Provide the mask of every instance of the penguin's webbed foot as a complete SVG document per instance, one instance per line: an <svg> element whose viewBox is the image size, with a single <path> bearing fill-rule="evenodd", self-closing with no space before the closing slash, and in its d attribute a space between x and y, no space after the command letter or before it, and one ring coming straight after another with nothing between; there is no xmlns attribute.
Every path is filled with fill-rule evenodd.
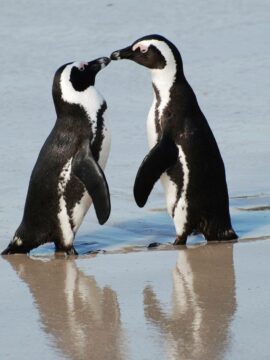
<svg viewBox="0 0 270 360"><path fill-rule="evenodd" d="M66 251L66 254L69 255L78 255L78 253L74 247L73 245L69 250Z"/></svg>
<svg viewBox="0 0 270 360"><path fill-rule="evenodd" d="M63 247L58 245L58 247L56 244L55 249L55 253L62 253L68 255L68 256L73 255L78 255L77 251L76 250L73 245L67 248L68 247Z"/></svg>
<svg viewBox="0 0 270 360"><path fill-rule="evenodd" d="M176 239L175 240L174 245L186 245L187 239L187 235L185 234L181 235L177 235Z"/></svg>

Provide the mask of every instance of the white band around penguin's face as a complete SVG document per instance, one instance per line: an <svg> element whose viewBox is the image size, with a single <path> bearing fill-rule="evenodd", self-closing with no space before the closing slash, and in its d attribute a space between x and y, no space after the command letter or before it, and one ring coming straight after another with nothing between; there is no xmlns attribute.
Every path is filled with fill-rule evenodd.
<svg viewBox="0 0 270 360"><path fill-rule="evenodd" d="M84 69L88 64L88 62L87 62L81 61L83 62L79 62L77 65L77 66L79 70L84 70Z"/></svg>
<svg viewBox="0 0 270 360"><path fill-rule="evenodd" d="M152 40L143 40L133 45L132 50L134 51L137 49L141 49L139 50L143 53L147 52L150 46L152 45L154 46L160 51L164 58L166 62L166 64L175 63L175 59L173 54L172 51L169 46L166 42L154 39Z"/></svg>
<svg viewBox="0 0 270 360"><path fill-rule="evenodd" d="M150 45L143 44L143 42L140 42L136 44L132 47L133 52L134 51L136 51L139 47L140 52L144 53L147 52Z"/></svg>

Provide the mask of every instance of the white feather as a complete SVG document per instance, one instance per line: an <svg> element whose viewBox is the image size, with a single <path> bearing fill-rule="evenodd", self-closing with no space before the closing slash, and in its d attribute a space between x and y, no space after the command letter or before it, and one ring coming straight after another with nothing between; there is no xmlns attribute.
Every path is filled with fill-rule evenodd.
<svg viewBox="0 0 270 360"><path fill-rule="evenodd" d="M179 160L182 166L183 174L183 186L180 198L175 208L174 217L174 222L177 234L177 235L181 236L184 232L185 230L185 226L187 222L188 207L187 196L187 190L189 179L189 170L187 164L186 158L181 146L178 145L179 155Z"/></svg>
<svg viewBox="0 0 270 360"><path fill-rule="evenodd" d="M88 193L86 189L85 190L82 197L79 202L76 203L72 211L72 218L74 226L74 230L73 228L74 233L76 233L81 224L84 217L89 208L92 203L92 200Z"/></svg>
<svg viewBox="0 0 270 360"><path fill-rule="evenodd" d="M167 173L163 173L160 178L161 182L165 192L166 198L166 203L168 212L171 217L173 217L173 211L175 204L177 196L177 188L176 184L172 181L171 180Z"/></svg>
<svg viewBox="0 0 270 360"><path fill-rule="evenodd" d="M154 96L154 99L148 115L147 124L148 143L150 149L154 147L156 145L158 137L158 134L156 130L155 119L155 118L156 98Z"/></svg>
<svg viewBox="0 0 270 360"><path fill-rule="evenodd" d="M11 242L12 243L18 245L16 246L21 246L23 243L22 239L20 237L16 236L15 235Z"/></svg>
<svg viewBox="0 0 270 360"><path fill-rule="evenodd" d="M102 169L104 170L105 167L107 162L110 150L111 144L111 134L109 126L109 122L107 118L107 112L106 110L103 114L104 124L103 132L104 138L103 140L98 162Z"/></svg>
<svg viewBox="0 0 270 360"><path fill-rule="evenodd" d="M64 166L60 174L59 179L58 188L58 192L60 196L59 201L59 206L60 210L58 214L58 216L59 222L63 237L64 244L69 247L72 243L74 238L74 234L72 229L71 226L69 217L67 211L66 200L65 202L64 194L66 187L67 184L70 179L71 171L71 166L72 158L67 161L67 162Z"/></svg>

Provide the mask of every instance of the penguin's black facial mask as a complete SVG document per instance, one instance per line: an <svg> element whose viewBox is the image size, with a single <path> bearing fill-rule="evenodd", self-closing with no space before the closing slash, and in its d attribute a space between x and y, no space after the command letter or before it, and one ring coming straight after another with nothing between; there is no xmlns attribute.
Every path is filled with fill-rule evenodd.
<svg viewBox="0 0 270 360"><path fill-rule="evenodd" d="M94 86L96 74L102 69L108 65L110 61L110 59L106 57L104 57L92 61L90 62L83 62L78 65L80 66L73 66L70 73L70 81L72 84L73 88L77 91L82 91L86 90L89 86Z"/></svg>
<svg viewBox="0 0 270 360"><path fill-rule="evenodd" d="M166 65L166 61L160 50L155 47L154 45L150 45L148 48L138 47L134 50L134 44L126 48L116 51L111 54L111 59L114 60L127 59L135 61L139 64L151 69L163 69Z"/></svg>

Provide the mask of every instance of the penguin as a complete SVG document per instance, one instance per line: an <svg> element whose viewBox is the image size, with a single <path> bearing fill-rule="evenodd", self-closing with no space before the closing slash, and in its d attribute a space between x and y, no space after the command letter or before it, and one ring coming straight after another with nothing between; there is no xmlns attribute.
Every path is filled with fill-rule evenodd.
<svg viewBox="0 0 270 360"><path fill-rule="evenodd" d="M74 62L63 65L56 71L53 82L52 92L57 118L56 122L41 150L31 175L24 210L22 221L7 248L1 254L27 253L42 244L49 242L54 242L56 251L64 252L69 255L77 254L73 244L74 237L82 221L92 202L94 206L99 223L104 224L109 217L111 210L109 188L103 170L106 164L110 148L110 133L108 125L105 119L106 103L102 96L95 87L95 78L98 72L109 64L110 60L107 56L88 62Z"/></svg>
<svg viewBox="0 0 270 360"><path fill-rule="evenodd" d="M205 117L199 106L195 95L184 74L181 55L174 44L161 35L149 35L138 39L132 45L112 53L111 60L128 59L148 68L151 74L154 97L147 121L147 132L150 151L143 161L137 173L134 185L134 196L138 207L144 207L156 181L160 178L166 195L167 210L175 225L176 233L175 245L186 244L187 238L191 233L200 233L209 241L223 241L236 240L237 236L231 225L228 194L224 164L217 143Z"/></svg>

